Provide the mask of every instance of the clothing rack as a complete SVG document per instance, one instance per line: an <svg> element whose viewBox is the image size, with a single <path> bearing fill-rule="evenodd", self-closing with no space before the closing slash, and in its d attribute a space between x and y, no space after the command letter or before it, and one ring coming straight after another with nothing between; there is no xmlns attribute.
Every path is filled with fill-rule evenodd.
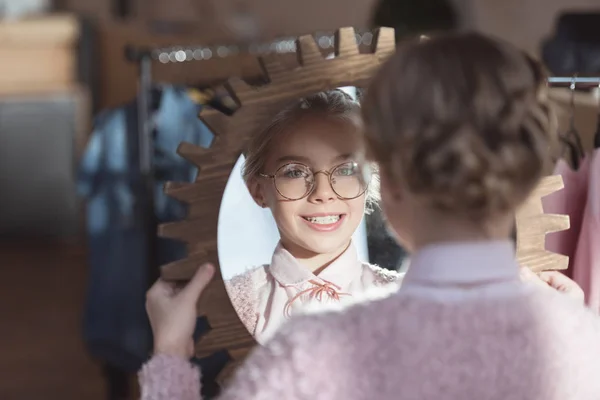
<svg viewBox="0 0 600 400"><path fill-rule="evenodd" d="M548 77L548 85L552 87L569 87L572 91L583 88L588 89L598 88L600 91L600 77L580 77L575 75L571 77ZM600 149L600 120L599 118L596 132L594 136L594 148ZM600 113L600 107L599 110Z"/></svg>
<svg viewBox="0 0 600 400"><path fill-rule="evenodd" d="M139 66L138 77L137 118L137 132L131 132L138 137L134 139L138 145L135 151L139 159L139 173L135 182L135 199L134 214L142 227L147 245L146 263L148 270L148 288L158 276L157 241L157 223L154 208L153 129L151 121L152 106L151 102L152 90L152 74L151 67L153 62L150 50L128 47L125 52L125 58ZM132 392L130 382L129 373L115 366L107 364L102 367L107 386L107 400L118 400L129 398Z"/></svg>
<svg viewBox="0 0 600 400"><path fill-rule="evenodd" d="M549 77L547 81L549 86L554 87L570 87L573 89L584 87L589 88L600 87L600 77L585 77L574 76L570 77Z"/></svg>
<svg viewBox="0 0 600 400"><path fill-rule="evenodd" d="M149 251L147 256L149 287L158 276L158 269L156 253L156 242L157 222L154 209L154 173L153 150L154 146L153 129L151 116L153 112L152 95L153 84L152 79L152 50L147 48L136 48L129 45L125 50L125 56L127 60L138 65L137 114L137 137L139 161L139 189L143 196L137 196L136 211L143 224Z"/></svg>
<svg viewBox="0 0 600 400"><path fill-rule="evenodd" d="M194 46L182 46L160 47L150 49L146 49L150 58L163 64L206 60L217 58L225 58L237 55L244 52L253 55L264 55L276 53L280 54L296 52L296 41L297 37L283 37L272 41L260 43L252 43L244 46L236 45ZM335 37L334 33L328 32L321 32L314 35L316 41L319 47L325 50L329 49L334 50L335 41ZM370 46L373 42L374 36L371 31L365 31L355 33L357 45Z"/></svg>

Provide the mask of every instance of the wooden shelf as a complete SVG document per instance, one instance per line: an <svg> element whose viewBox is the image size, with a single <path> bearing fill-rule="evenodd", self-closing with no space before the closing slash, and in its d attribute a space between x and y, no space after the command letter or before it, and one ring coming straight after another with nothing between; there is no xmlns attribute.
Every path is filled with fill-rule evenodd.
<svg viewBox="0 0 600 400"><path fill-rule="evenodd" d="M6 21L0 23L0 90L0 94L10 93L17 94L22 92L29 93L40 88L60 87L76 84L78 77L77 71L78 57L77 45L80 31L78 18L72 15L50 15L50 16L12 21Z"/></svg>

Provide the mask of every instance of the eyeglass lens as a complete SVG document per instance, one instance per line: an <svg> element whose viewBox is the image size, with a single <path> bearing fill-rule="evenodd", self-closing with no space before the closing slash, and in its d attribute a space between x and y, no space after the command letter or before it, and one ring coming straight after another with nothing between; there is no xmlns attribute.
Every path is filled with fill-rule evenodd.
<svg viewBox="0 0 600 400"><path fill-rule="evenodd" d="M307 165L292 163L285 165L278 169L275 175L275 185L277 190L283 197L294 200L303 198L313 190L315 183L315 175ZM350 199L358 197L364 193L370 180L370 174L356 162L348 162L335 167L331 172L329 179L333 190L338 197L345 199Z"/></svg>

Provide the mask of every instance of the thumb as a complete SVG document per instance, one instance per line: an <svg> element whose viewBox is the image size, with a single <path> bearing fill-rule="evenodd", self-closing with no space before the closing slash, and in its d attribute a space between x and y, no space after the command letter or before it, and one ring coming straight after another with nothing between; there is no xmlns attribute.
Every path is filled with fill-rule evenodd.
<svg viewBox="0 0 600 400"><path fill-rule="evenodd" d="M186 297L191 299L196 302L200 296L213 277L215 270L214 266L211 264L205 264L200 266L193 277L183 289L180 293L180 297Z"/></svg>

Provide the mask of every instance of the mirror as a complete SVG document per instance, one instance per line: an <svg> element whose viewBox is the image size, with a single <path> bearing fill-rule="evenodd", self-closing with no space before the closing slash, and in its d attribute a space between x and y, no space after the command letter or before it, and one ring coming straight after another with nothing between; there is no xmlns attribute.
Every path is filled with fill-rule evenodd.
<svg viewBox="0 0 600 400"><path fill-rule="evenodd" d="M361 159L362 152L359 93L353 86L305 96L274 112L274 118L253 134L246 149L247 158L242 155L237 161L229 177L220 207L218 226L218 252L221 274L233 306L246 327L259 343L263 343L284 323L307 306L312 308L333 303L341 303L374 287L384 286L400 280L399 268L405 254L388 234L377 201L379 194L378 176L375 168Z"/></svg>

